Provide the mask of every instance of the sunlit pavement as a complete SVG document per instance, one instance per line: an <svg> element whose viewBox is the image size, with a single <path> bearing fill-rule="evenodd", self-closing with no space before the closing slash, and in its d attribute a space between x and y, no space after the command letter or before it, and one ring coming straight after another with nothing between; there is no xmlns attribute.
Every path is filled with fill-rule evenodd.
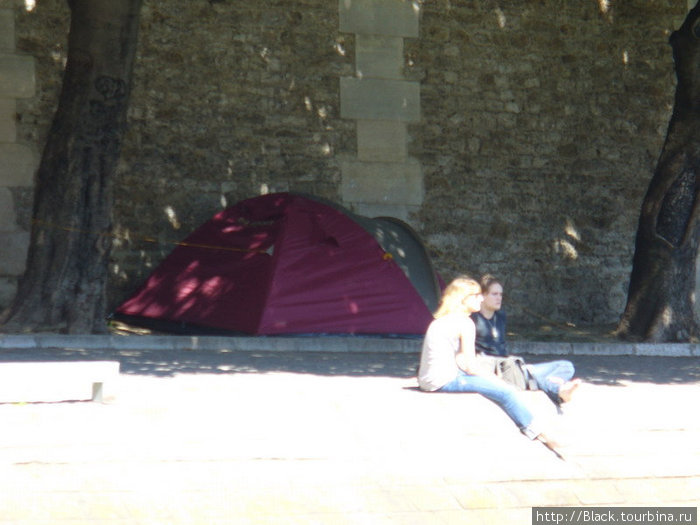
<svg viewBox="0 0 700 525"><path fill-rule="evenodd" d="M425 394L415 390L415 353L357 353L95 349L91 352L5 348L0 354L1 361L91 358L120 360L123 371L106 402L0 404L0 524L222 524L226 523L415 524L530 524L532 506L696 506L700 500L700 371L697 357L570 356L586 382L560 416L541 392L525 393L535 412L553 428L564 445L564 462L540 444L527 441L496 406L476 395ZM531 356L533 362L552 358Z"/></svg>

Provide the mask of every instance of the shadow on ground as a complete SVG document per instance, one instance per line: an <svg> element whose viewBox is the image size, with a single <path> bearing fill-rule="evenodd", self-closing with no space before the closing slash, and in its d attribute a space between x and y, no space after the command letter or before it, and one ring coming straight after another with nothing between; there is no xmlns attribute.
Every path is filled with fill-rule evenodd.
<svg viewBox="0 0 700 525"><path fill-rule="evenodd" d="M119 360L122 373L166 377L178 374L240 374L281 372L333 376L380 377L411 378L415 376L419 355L412 353L377 353L233 351L228 350L212 351L123 350L119 351L113 349L97 350L68 349L58 350L37 349L25 350L7 350L0 351L0 362L18 361ZM603 356L586 356L565 357L574 363L579 377L590 383L605 385L623 385L629 382L639 382L661 384L683 384L700 383L700 364L698 358L672 357ZM535 363L563 358L561 356L524 356L528 362Z"/></svg>

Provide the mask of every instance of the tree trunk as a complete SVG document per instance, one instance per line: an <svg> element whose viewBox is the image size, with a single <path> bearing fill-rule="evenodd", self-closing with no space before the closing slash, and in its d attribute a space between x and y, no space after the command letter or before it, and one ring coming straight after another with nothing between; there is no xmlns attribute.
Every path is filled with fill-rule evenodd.
<svg viewBox="0 0 700 525"><path fill-rule="evenodd" d="M668 128L666 140L653 177L643 203L638 226L633 264L626 308L616 332L623 338L661 342L676 342L694 340L698 335L698 326L694 317L695 287L695 268L698 244L698 226L700 178L700 2L690 12L683 24L671 37L677 80L674 109Z"/></svg>
<svg viewBox="0 0 700 525"><path fill-rule="evenodd" d="M31 238L26 271L19 283L18 292L10 309L6 328L13 330L42 330L82 333L102 332L106 330L106 286L111 245L111 216L114 178L124 132L132 72L137 40L138 18L141 0L68 0L71 12L71 23L68 41L68 57L58 106L37 173Z"/></svg>

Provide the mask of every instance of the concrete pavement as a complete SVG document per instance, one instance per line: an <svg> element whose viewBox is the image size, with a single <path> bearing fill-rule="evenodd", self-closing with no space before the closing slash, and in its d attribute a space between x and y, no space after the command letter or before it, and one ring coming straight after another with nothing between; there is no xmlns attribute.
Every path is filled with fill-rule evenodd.
<svg viewBox="0 0 700 525"><path fill-rule="evenodd" d="M526 440L496 406L477 395L424 394L415 389L415 341L376 351L377 341L349 337L353 352L305 338L292 338L287 348L266 346L267 342L220 340L154 339L131 336L103 347L104 339L58 339L49 335L38 344L9 344L20 340L1 336L0 361L100 359L120 361L122 372L108 402L0 404L0 524L211 524L284 523L357 524L530 523L532 506L697 506L700 501L700 368L697 357L659 357L607 352L600 356L591 350L566 353L586 382L560 417L542 393L525 393L534 411L555 430L565 445L566 462L558 459L542 445ZM529 354L528 361L548 360L559 356Z"/></svg>

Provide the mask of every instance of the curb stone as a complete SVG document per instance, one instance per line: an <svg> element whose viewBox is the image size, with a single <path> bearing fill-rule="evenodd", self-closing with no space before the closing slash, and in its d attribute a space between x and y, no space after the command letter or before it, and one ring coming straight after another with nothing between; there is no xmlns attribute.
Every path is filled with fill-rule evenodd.
<svg viewBox="0 0 700 525"><path fill-rule="evenodd" d="M421 338L388 338L364 336L342 336L252 337L141 335L122 336L116 335L63 335L59 334L5 335L0 334L0 349L100 349L111 348L119 350L151 350L232 351L319 352L420 353ZM675 357L700 357L700 344L684 343L628 343L511 341L509 346L513 354L539 355L648 356Z"/></svg>

